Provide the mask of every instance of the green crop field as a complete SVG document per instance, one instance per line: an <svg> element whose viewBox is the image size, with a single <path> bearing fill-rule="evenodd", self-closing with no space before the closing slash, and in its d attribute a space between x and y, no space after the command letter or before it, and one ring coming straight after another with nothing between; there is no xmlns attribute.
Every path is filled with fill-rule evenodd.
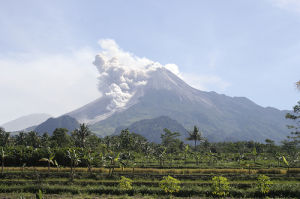
<svg viewBox="0 0 300 199"><path fill-rule="evenodd" d="M1 159L0 188L0 198L135 198L300 198L300 176L299 145L298 138L284 141L281 145L277 145L271 140L261 143L251 141L235 142L210 143L197 132L199 137L195 137L193 144L185 143L178 139L178 133L165 130L160 144L148 142L144 137L124 130L118 135L100 138L90 133L88 127L81 125L82 130L77 130L77 134L68 135L66 129L56 129L52 136L45 134L41 136L34 132L24 133L11 137L2 128L0 134L0 155Z"/></svg>

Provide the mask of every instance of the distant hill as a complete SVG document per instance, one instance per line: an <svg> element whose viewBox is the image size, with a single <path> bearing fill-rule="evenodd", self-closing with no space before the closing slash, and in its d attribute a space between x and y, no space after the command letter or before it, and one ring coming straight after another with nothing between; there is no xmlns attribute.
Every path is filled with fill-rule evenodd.
<svg viewBox="0 0 300 199"><path fill-rule="evenodd" d="M79 128L79 124L76 119L73 118L67 115L63 115L63 116L56 118L50 118L36 127L34 130L40 134L47 132L48 133L51 135L56 128L65 128L69 130L69 133L77 128Z"/></svg>
<svg viewBox="0 0 300 199"><path fill-rule="evenodd" d="M36 114L32 114L20 117L16 119L1 125L6 131L10 132L19 131L27 128L33 126L38 125L47 120L47 119L51 117L51 115L42 113L38 113Z"/></svg>
<svg viewBox="0 0 300 199"><path fill-rule="evenodd" d="M173 132L177 132L181 134L180 138L183 139L187 137L188 135L188 131L179 123L175 120L174 120L169 117L165 116L155 118L151 119L147 119L136 122L127 127L118 127L115 132L114 134L118 134L120 133L122 129L124 129L128 128L130 132L133 132L141 135L148 139L148 141L159 143L161 142L161 140L160 136L164 133L163 129L166 128Z"/></svg>

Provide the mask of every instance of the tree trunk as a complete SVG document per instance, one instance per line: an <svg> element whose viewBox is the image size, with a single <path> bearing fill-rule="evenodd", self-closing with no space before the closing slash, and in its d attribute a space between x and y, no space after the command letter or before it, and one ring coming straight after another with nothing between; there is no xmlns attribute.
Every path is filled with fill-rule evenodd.
<svg viewBox="0 0 300 199"><path fill-rule="evenodd" d="M73 165L71 161L71 173L73 173Z"/></svg>
<svg viewBox="0 0 300 199"><path fill-rule="evenodd" d="M2 164L1 173L3 173L4 169L4 160L2 158Z"/></svg>
<svg viewBox="0 0 300 199"><path fill-rule="evenodd" d="M50 161L48 161L48 173L50 173Z"/></svg>
<svg viewBox="0 0 300 199"><path fill-rule="evenodd" d="M196 150L196 144L197 140L195 138L194 142L195 148L195 152Z"/></svg>

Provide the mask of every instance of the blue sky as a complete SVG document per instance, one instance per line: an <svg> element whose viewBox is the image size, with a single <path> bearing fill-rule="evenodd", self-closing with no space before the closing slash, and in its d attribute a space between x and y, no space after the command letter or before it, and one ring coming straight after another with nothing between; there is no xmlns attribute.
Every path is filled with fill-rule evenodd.
<svg viewBox="0 0 300 199"><path fill-rule="evenodd" d="M72 110L101 96L97 90L97 70L92 63L96 54L101 50L98 41L102 39L113 39L124 50L163 64L173 63L178 66L183 79L193 86L202 90L213 91L231 96L244 96L263 106L271 106L280 109L290 109L299 99L300 94L295 88L294 83L300 79L300 0L193 0L151 1L141 0L83 1L75 0L32 1L0 0L0 90L1 94L0 113L0 124L27 114L42 112L56 116Z"/></svg>

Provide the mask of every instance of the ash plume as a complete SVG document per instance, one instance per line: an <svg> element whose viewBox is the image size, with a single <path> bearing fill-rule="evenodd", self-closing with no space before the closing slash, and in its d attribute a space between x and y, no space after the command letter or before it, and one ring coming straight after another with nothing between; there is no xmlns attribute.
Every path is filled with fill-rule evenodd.
<svg viewBox="0 0 300 199"><path fill-rule="evenodd" d="M99 72L99 76L98 78L99 82L98 87L99 91L105 96L111 98L111 103L107 107L108 110L115 110L113 109L124 107L127 103L134 95L138 89L138 88L147 84L147 81L151 73L159 68L164 67L168 69L174 73L178 75L179 73L178 68L175 64L171 64L163 65L143 57L143 58L138 57L131 53L122 50L117 44L114 40L109 39L105 39L99 41L102 51L95 57L95 61L93 63L97 68Z"/></svg>

